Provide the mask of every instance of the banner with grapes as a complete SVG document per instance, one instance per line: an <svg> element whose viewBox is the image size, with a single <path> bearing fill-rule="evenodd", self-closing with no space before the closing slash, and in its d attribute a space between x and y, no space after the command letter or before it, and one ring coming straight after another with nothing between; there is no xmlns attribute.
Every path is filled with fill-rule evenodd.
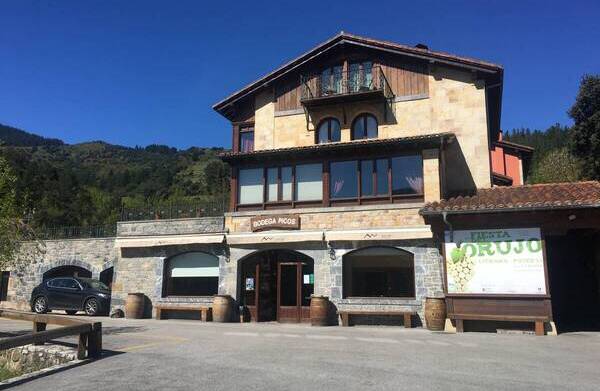
<svg viewBox="0 0 600 391"><path fill-rule="evenodd" d="M484 294L546 294L545 274L541 235L539 228L522 228L518 229L470 230L454 231L451 240L450 232L446 232L445 249L446 274L449 293Z"/></svg>

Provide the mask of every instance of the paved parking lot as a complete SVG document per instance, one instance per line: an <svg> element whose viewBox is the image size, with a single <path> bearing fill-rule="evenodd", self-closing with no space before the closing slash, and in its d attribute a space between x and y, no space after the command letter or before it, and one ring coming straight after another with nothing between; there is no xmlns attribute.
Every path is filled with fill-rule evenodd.
<svg viewBox="0 0 600 391"><path fill-rule="evenodd" d="M105 356L100 360L37 379L12 388L16 390L81 390L82 386L95 390L361 390L369 389L384 390L599 390L600 333L580 333L564 334L557 337L538 337L526 335L501 335L481 333L450 334L432 333L422 329L408 329L389 327L318 328L302 325L258 324L223 324L170 320L164 321L111 319L103 318ZM0 332L21 330L30 331L30 324L1 319Z"/></svg>

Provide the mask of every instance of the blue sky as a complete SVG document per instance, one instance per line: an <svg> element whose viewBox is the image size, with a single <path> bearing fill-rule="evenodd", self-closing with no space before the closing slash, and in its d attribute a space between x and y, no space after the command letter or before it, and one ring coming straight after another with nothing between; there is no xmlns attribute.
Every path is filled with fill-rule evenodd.
<svg viewBox="0 0 600 391"><path fill-rule="evenodd" d="M555 6L553 1L339 1L266 2L258 1L225 2L179 1L56 1L1 0L0 8L0 122L46 136L60 138L69 143L97 140L132 146L156 143L183 148L191 146L230 146L230 125L210 108L216 101L341 31L407 44L426 43L433 49L500 63L506 68L502 120L502 128L528 127L544 129L556 122L570 124L566 112L574 100L583 73L600 73L600 1L564 1Z"/></svg>

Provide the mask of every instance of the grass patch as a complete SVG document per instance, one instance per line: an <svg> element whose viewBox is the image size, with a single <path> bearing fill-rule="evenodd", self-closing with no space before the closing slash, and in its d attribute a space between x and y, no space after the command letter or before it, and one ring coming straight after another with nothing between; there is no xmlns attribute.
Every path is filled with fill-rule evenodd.
<svg viewBox="0 0 600 391"><path fill-rule="evenodd" d="M0 381L8 380L9 379L13 377L20 376L22 373L18 371L11 371L4 367L0 367Z"/></svg>

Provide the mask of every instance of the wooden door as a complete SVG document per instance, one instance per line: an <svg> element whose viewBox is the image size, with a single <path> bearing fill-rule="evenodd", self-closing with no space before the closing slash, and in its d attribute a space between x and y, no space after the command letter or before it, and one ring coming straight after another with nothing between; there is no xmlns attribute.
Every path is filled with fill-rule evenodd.
<svg viewBox="0 0 600 391"><path fill-rule="evenodd" d="M299 262L278 262L277 283L277 320L280 322L300 322L301 318L301 263Z"/></svg>

